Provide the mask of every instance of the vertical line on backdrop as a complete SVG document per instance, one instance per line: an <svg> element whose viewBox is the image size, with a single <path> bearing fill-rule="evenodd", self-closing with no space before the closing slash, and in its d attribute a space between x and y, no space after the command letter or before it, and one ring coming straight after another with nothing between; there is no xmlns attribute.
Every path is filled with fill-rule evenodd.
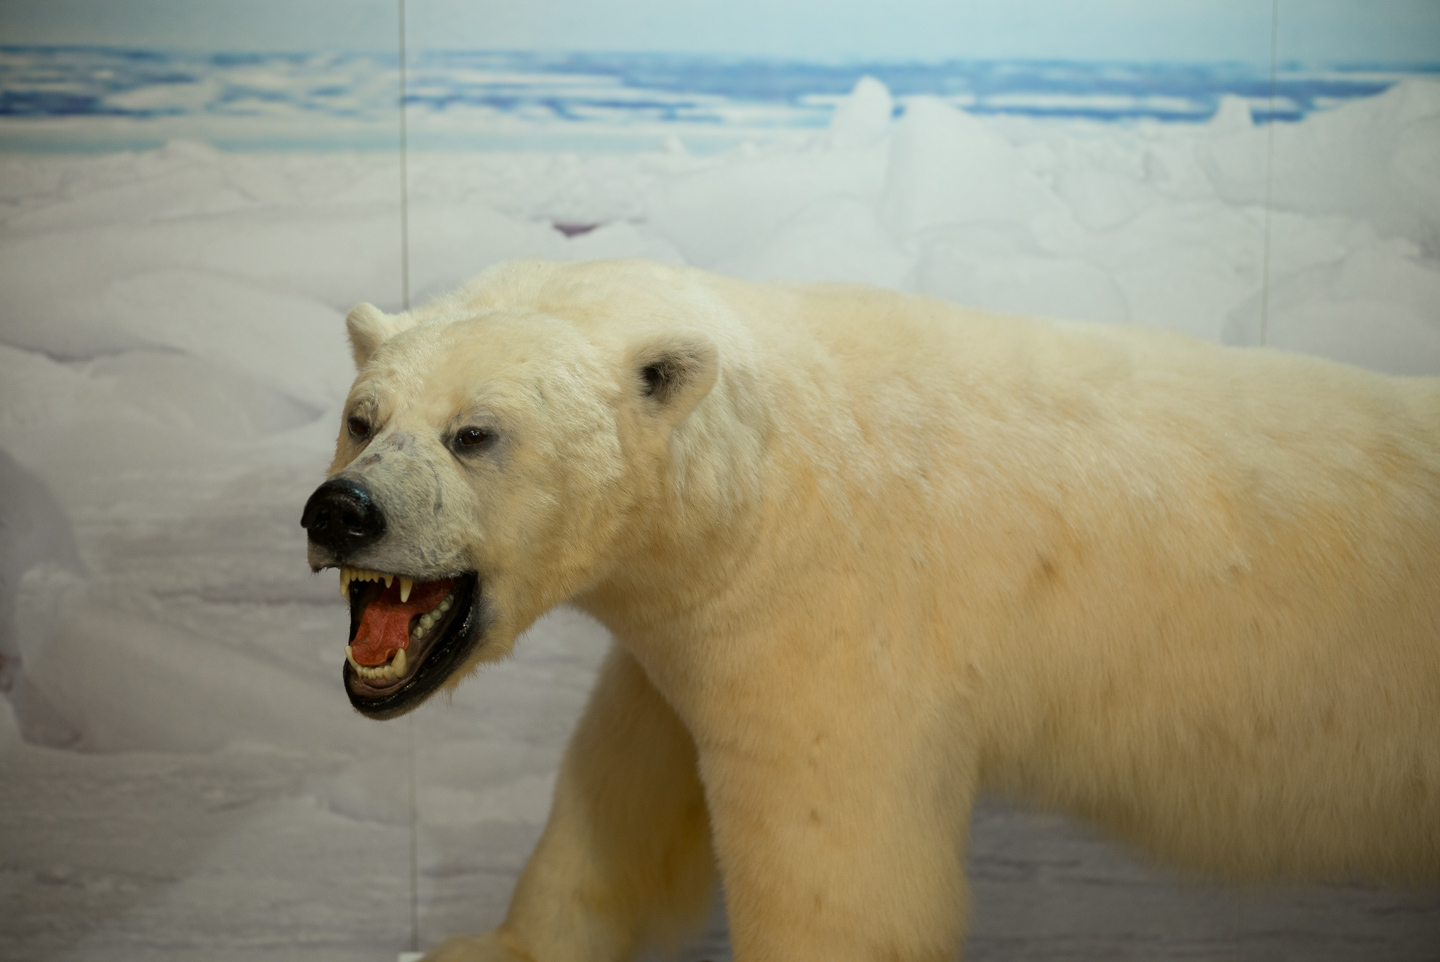
<svg viewBox="0 0 1440 962"><path fill-rule="evenodd" d="M409 830L409 873L410 895L410 947L413 952L419 952L418 885L418 820L416 782L416 762L415 715L413 711L408 716L408 763L407 770L408 782Z"/></svg>
<svg viewBox="0 0 1440 962"><path fill-rule="evenodd" d="M403 308L408 311L410 307L408 216L408 149L406 103L406 92L407 88L406 67L405 0L398 0L399 38L398 52L399 78L398 104L399 112L400 184L401 283Z"/></svg>
<svg viewBox="0 0 1440 962"><path fill-rule="evenodd" d="M1265 192L1264 211L1260 337L1261 346L1268 346L1268 308L1271 250L1271 218L1274 153L1274 132L1276 121L1276 106L1279 0L1272 0L1272 25L1270 59L1269 103L1267 123Z"/></svg>

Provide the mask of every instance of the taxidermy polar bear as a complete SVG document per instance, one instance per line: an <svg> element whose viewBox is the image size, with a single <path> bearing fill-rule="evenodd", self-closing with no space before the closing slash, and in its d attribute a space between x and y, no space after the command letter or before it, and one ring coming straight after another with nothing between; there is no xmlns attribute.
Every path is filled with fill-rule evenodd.
<svg viewBox="0 0 1440 962"><path fill-rule="evenodd" d="M516 636L553 605L572 603L608 626L615 642L561 769L549 822L498 931L445 942L434 959L619 959L703 916L718 867L737 960L950 960L962 938L968 893L961 865L972 801L983 788L1077 814L1165 859L1213 873L1418 879L1440 877L1440 379L1394 378L1272 350L1223 348L1149 330L1008 318L859 286L760 286L648 262L525 263L497 266L457 292L398 317L361 304L347 318L359 374L348 400L331 476L305 506L313 568L339 567L353 616L343 683L361 713L393 717L510 649Z"/></svg>

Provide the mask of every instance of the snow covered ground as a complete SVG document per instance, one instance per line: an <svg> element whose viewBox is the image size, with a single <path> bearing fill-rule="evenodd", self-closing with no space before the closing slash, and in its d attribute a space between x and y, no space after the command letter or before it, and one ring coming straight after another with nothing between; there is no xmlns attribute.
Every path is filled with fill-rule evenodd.
<svg viewBox="0 0 1440 962"><path fill-rule="evenodd" d="M230 153L177 141L143 153L0 155L0 689L0 957L19 959L390 959L417 941L494 925L546 814L554 767L607 640L596 625L563 610L534 627L516 655L405 721L375 724L350 712L339 681L347 614L332 579L308 574L298 513L326 466L350 373L341 317L354 301L401 306L398 158L381 153ZM1108 124L965 114L940 101L914 96L895 120L889 91L871 80L842 103L829 129L781 143L694 156L679 144L651 153L420 153L409 156L410 290L420 300L503 258L649 256L745 276L858 280L1003 310L1157 325L1216 341L1309 351L1400 374L1440 374L1440 82L1413 80L1293 124L1257 127L1237 99L1206 124ZM1440 945L1440 892L1347 885L1236 889L1175 877L1065 821L988 803L976 817L971 860L976 902L967 958L1433 960ZM727 958L721 917L689 958Z"/></svg>

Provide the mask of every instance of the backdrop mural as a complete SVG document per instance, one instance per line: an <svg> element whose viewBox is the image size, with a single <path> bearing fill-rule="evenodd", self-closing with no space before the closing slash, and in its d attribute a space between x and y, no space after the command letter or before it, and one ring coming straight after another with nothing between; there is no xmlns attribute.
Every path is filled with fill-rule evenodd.
<svg viewBox="0 0 1440 962"><path fill-rule="evenodd" d="M540 0L521 5L436 0L8 1L0 4L0 701L0 888L11 906L0 923L0 957L23 959L379 959L496 923L546 813L554 767L607 640L600 628L564 611L534 627L515 657L405 721L380 725L352 715L339 685L344 610L331 581L307 575L298 510L326 466L351 370L341 317L354 301L399 309L507 257L657 257L743 276L858 280L1008 311L1160 326L1214 341L1307 351L1400 374L1440 374L1440 6L1426 0L1238 0L813 3ZM1075 825L991 802L973 827L971 959L1430 959L1440 941L1440 892L1345 885L1235 889L1164 873ZM721 902L686 958L728 958Z"/></svg>

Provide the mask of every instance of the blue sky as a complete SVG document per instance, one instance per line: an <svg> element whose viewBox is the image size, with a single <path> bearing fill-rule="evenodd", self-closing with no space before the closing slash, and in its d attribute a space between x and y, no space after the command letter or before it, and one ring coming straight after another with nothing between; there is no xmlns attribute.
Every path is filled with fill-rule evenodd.
<svg viewBox="0 0 1440 962"><path fill-rule="evenodd" d="M787 0L482 0L407 0L407 28L413 47L487 49L672 51L831 60L935 60L953 58L1192 61L1220 60L1269 61L1272 0ZM212 50L393 50L397 39L397 0L0 0L0 40L5 43L95 44ZM1440 0L1279 0L1280 58L1308 62L1363 61L1390 63L1440 60Z"/></svg>

